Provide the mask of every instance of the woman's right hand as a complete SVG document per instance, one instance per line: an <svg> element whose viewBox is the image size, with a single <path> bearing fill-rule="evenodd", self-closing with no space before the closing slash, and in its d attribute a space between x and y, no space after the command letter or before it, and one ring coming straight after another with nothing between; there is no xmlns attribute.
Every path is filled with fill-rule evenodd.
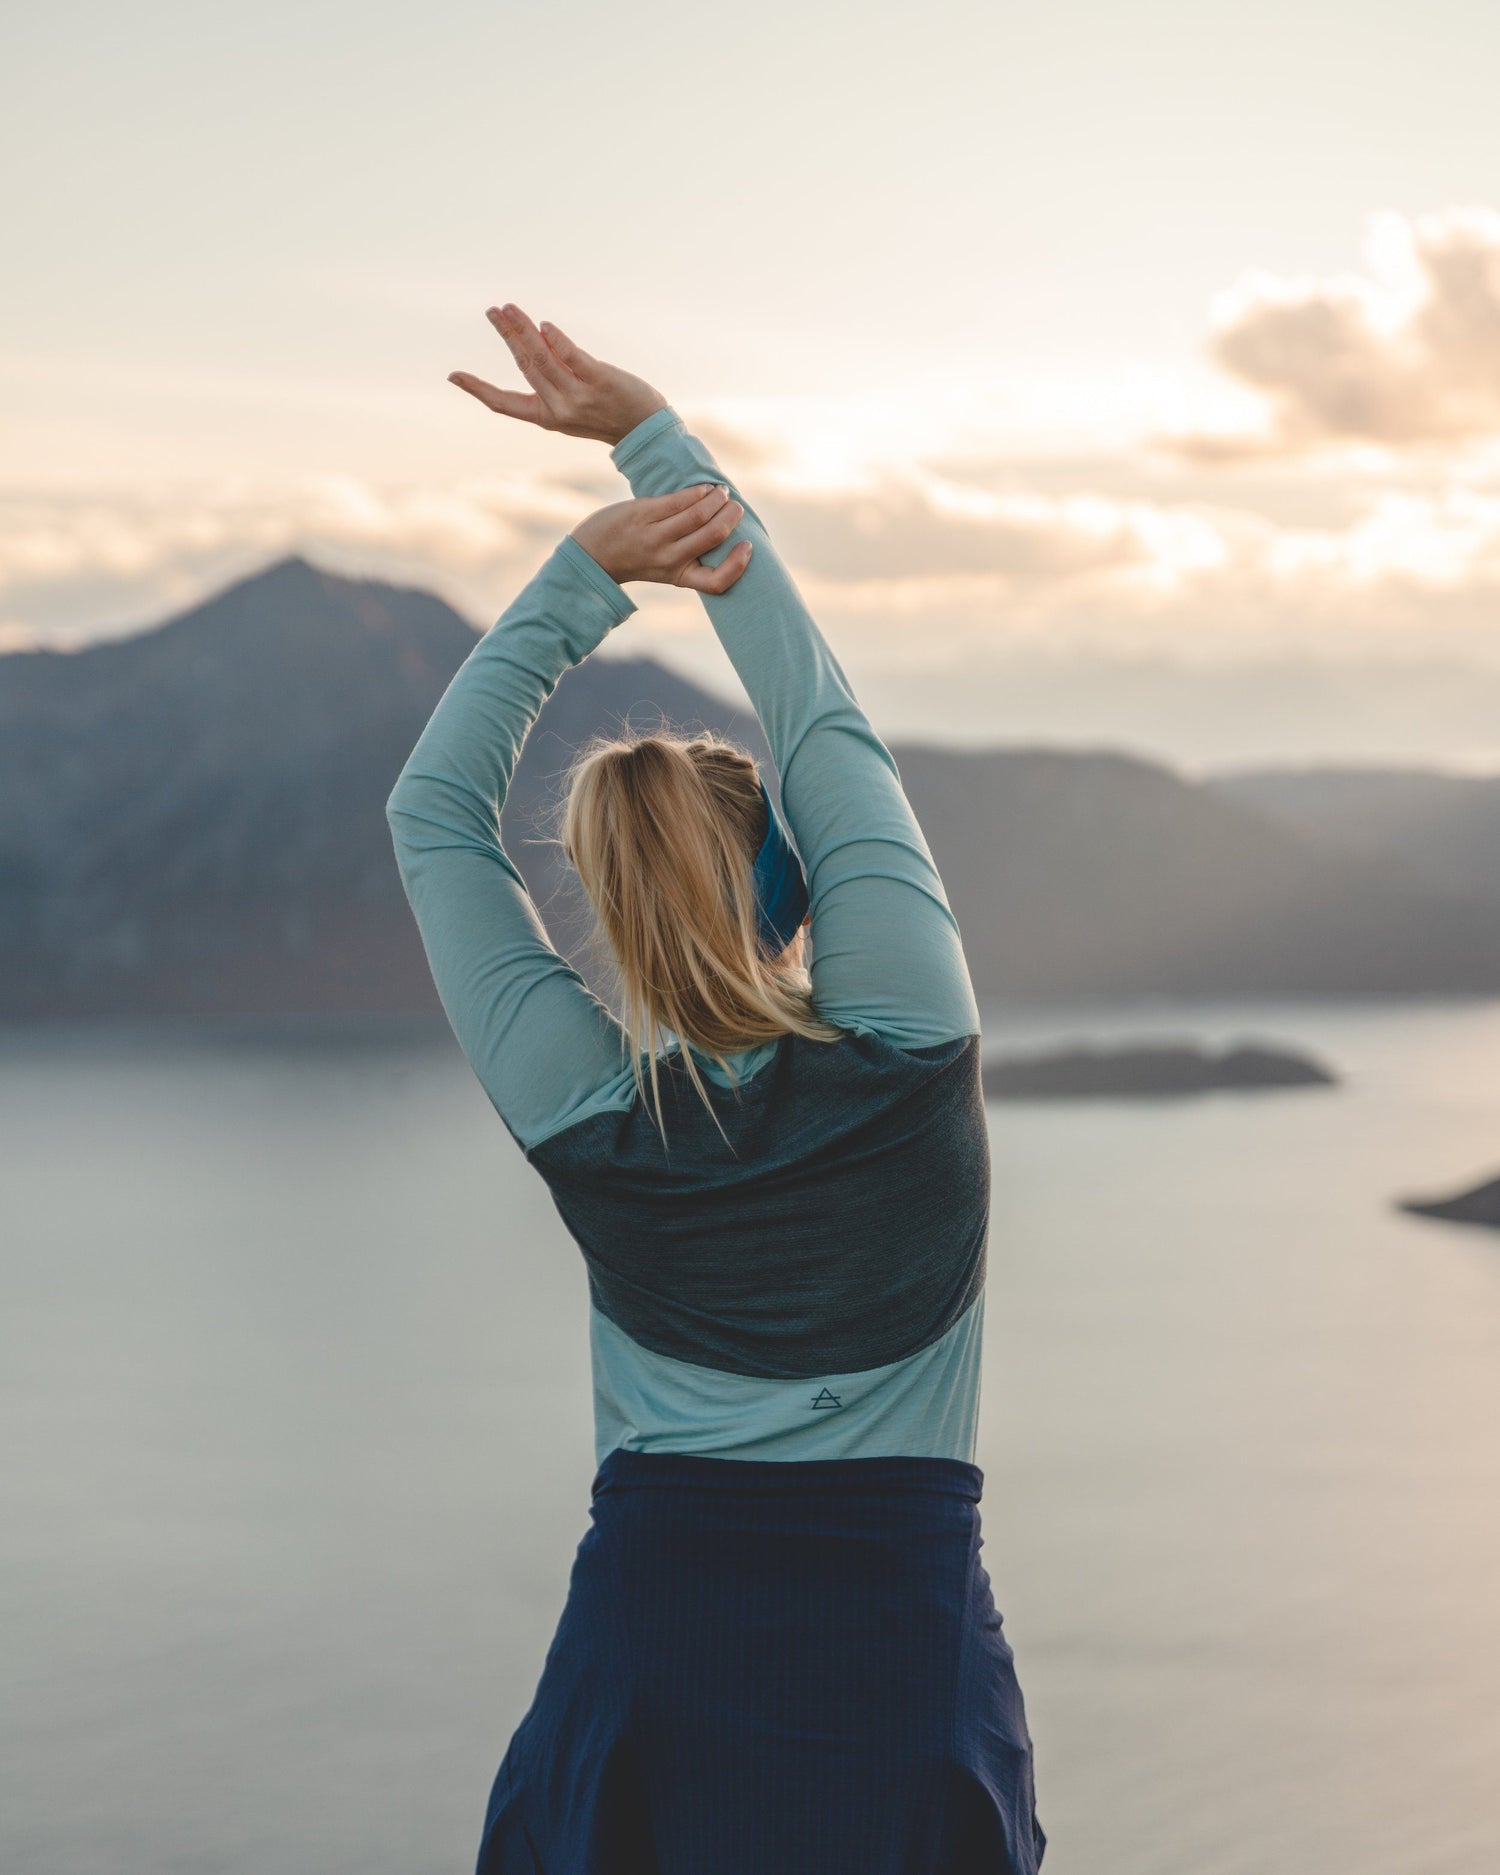
<svg viewBox="0 0 1500 1875"><path fill-rule="evenodd" d="M592 357L548 321L538 328L518 306L489 307L486 316L507 345L532 389L531 394L505 390L462 370L449 373L449 380L496 412L557 432L601 441L613 447L634 427L667 403L663 395L637 376Z"/></svg>
<svg viewBox="0 0 1500 1875"><path fill-rule="evenodd" d="M680 586L707 593L722 594L739 579L749 562L753 543L742 539L717 567L701 565L699 556L722 544L744 516L743 505L718 484L697 484L664 496L631 498L597 510L572 530L572 536L619 585L634 580Z"/></svg>

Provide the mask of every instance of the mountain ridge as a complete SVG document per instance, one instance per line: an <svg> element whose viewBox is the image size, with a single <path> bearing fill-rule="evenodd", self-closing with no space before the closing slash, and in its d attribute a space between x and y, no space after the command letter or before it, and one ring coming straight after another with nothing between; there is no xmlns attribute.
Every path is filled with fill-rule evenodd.
<svg viewBox="0 0 1500 1875"><path fill-rule="evenodd" d="M179 1012L435 1011L436 998L391 853L383 802L433 707L480 632L424 588L343 577L292 554L143 632L73 652L10 650L0 669L0 1019ZM1437 884L1398 855L1355 851L1213 781L1195 782L1135 751L1009 745L977 750L892 741L892 751L947 883L981 995L1033 1000L1122 995L1393 994L1500 990L1500 911L1480 895ZM768 760L754 715L648 658L613 651L565 674L528 737L502 818L502 834L558 946L594 982L586 906L543 837L570 753L596 729L714 727Z"/></svg>

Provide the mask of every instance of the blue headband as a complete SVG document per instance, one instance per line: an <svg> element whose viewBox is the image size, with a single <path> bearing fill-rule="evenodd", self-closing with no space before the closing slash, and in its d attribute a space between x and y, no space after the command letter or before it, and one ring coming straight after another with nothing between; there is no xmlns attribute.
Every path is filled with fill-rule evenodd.
<svg viewBox="0 0 1500 1875"><path fill-rule="evenodd" d="M801 864L776 811L762 778L759 785L768 813L768 831L754 863L753 876L756 897L760 940L771 956L778 956L792 941L809 908L808 888Z"/></svg>

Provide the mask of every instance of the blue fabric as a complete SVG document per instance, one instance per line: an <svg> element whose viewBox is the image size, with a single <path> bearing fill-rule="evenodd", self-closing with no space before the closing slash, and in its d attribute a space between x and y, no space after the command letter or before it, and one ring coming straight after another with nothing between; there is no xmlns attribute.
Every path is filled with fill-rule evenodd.
<svg viewBox="0 0 1500 1875"><path fill-rule="evenodd" d="M672 1359L638 1343L593 1303L589 1310L596 1463L615 1448L713 1455L736 1459L804 1460L906 1454L974 1460L980 1399L985 1295L983 1289L948 1331L922 1350L887 1364L793 1380L751 1377Z"/></svg>
<svg viewBox="0 0 1500 1875"><path fill-rule="evenodd" d="M761 943L769 956L779 956L794 938L808 912L809 898L805 876L763 779L759 785L768 813L768 830L752 868Z"/></svg>
<svg viewBox="0 0 1500 1875"><path fill-rule="evenodd" d="M1033 1750L1011 1650L980 1554L981 1470L962 1461L904 1456L786 1463L615 1451L600 1466L565 1608L532 1703L505 1752L484 1819L476 1875L1036 1875L1047 1844L1035 1807Z"/></svg>
<svg viewBox="0 0 1500 1875"><path fill-rule="evenodd" d="M785 1459L903 1453L973 1459L980 1389L982 1320L973 1313L986 1277L991 1170L978 1041L970 1037L914 1052L864 1033L829 1043L784 1034L772 1059L735 1090L710 1089L710 1114L671 1056L662 1076L663 1132L642 1104L585 1119L528 1151L588 1268L597 1457L614 1441L641 1449Z"/></svg>
<svg viewBox="0 0 1500 1875"><path fill-rule="evenodd" d="M665 1141L640 1100L623 1029L554 948L498 833L501 810L524 738L555 684L636 610L634 602L570 534L454 674L386 804L398 865L453 1029L499 1116L544 1179L587 1262L595 1308L645 1354L724 1377L826 1381L870 1376L845 1392L859 1406L860 1431L823 1413L766 1451L807 1460L880 1437L888 1452L954 1456L977 1419L978 1360L943 1365L962 1398L922 1389L907 1363L951 1331L983 1286L990 1171L979 1067L979 1020L956 921L889 751L875 733L754 507L667 405L639 422L610 453L636 494L663 494L701 481L725 481L745 508L741 523L710 563L744 536L756 550L730 591L702 602L763 726L781 782L756 868L761 927L777 950L810 918L812 1002L843 1034L831 1043L788 1035L733 1054L723 1075L695 1049L703 1078L722 1091L711 1118L677 1067L681 1038L663 1050ZM646 1359L595 1369L595 1402L672 1401L647 1427L607 1410L595 1429L693 1453L738 1451L746 1433L746 1387L662 1387L660 1366ZM781 1433L796 1415L778 1405Z"/></svg>
<svg viewBox="0 0 1500 1875"><path fill-rule="evenodd" d="M881 1366L918 1352L945 1334L976 1296L986 1277L991 1168L978 1043L966 1039L922 1051L902 1051L869 1034L830 1043L786 1034L773 1061L737 1091L710 1089L711 1114L677 1067L662 1076L664 1138L644 1105L587 1119L529 1152L586 1263L592 1297L614 1323L654 1352L724 1372L771 1378L811 1378Z"/></svg>

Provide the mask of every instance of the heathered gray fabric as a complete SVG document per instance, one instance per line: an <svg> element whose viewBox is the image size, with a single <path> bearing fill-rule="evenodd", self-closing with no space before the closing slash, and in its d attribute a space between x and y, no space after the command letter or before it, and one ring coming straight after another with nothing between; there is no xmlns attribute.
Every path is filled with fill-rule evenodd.
<svg viewBox="0 0 1500 1875"><path fill-rule="evenodd" d="M991 1173L977 1034L910 1051L872 1034L851 1032L832 1044L785 1035L771 1060L738 1090L709 1087L727 1144L673 1055L662 1060L666 1145L645 1105L594 1114L527 1151L585 1257L595 1306L641 1345L660 1354L744 1376L791 1378L877 1367L917 1353L943 1335L977 1296L984 1280Z"/></svg>

